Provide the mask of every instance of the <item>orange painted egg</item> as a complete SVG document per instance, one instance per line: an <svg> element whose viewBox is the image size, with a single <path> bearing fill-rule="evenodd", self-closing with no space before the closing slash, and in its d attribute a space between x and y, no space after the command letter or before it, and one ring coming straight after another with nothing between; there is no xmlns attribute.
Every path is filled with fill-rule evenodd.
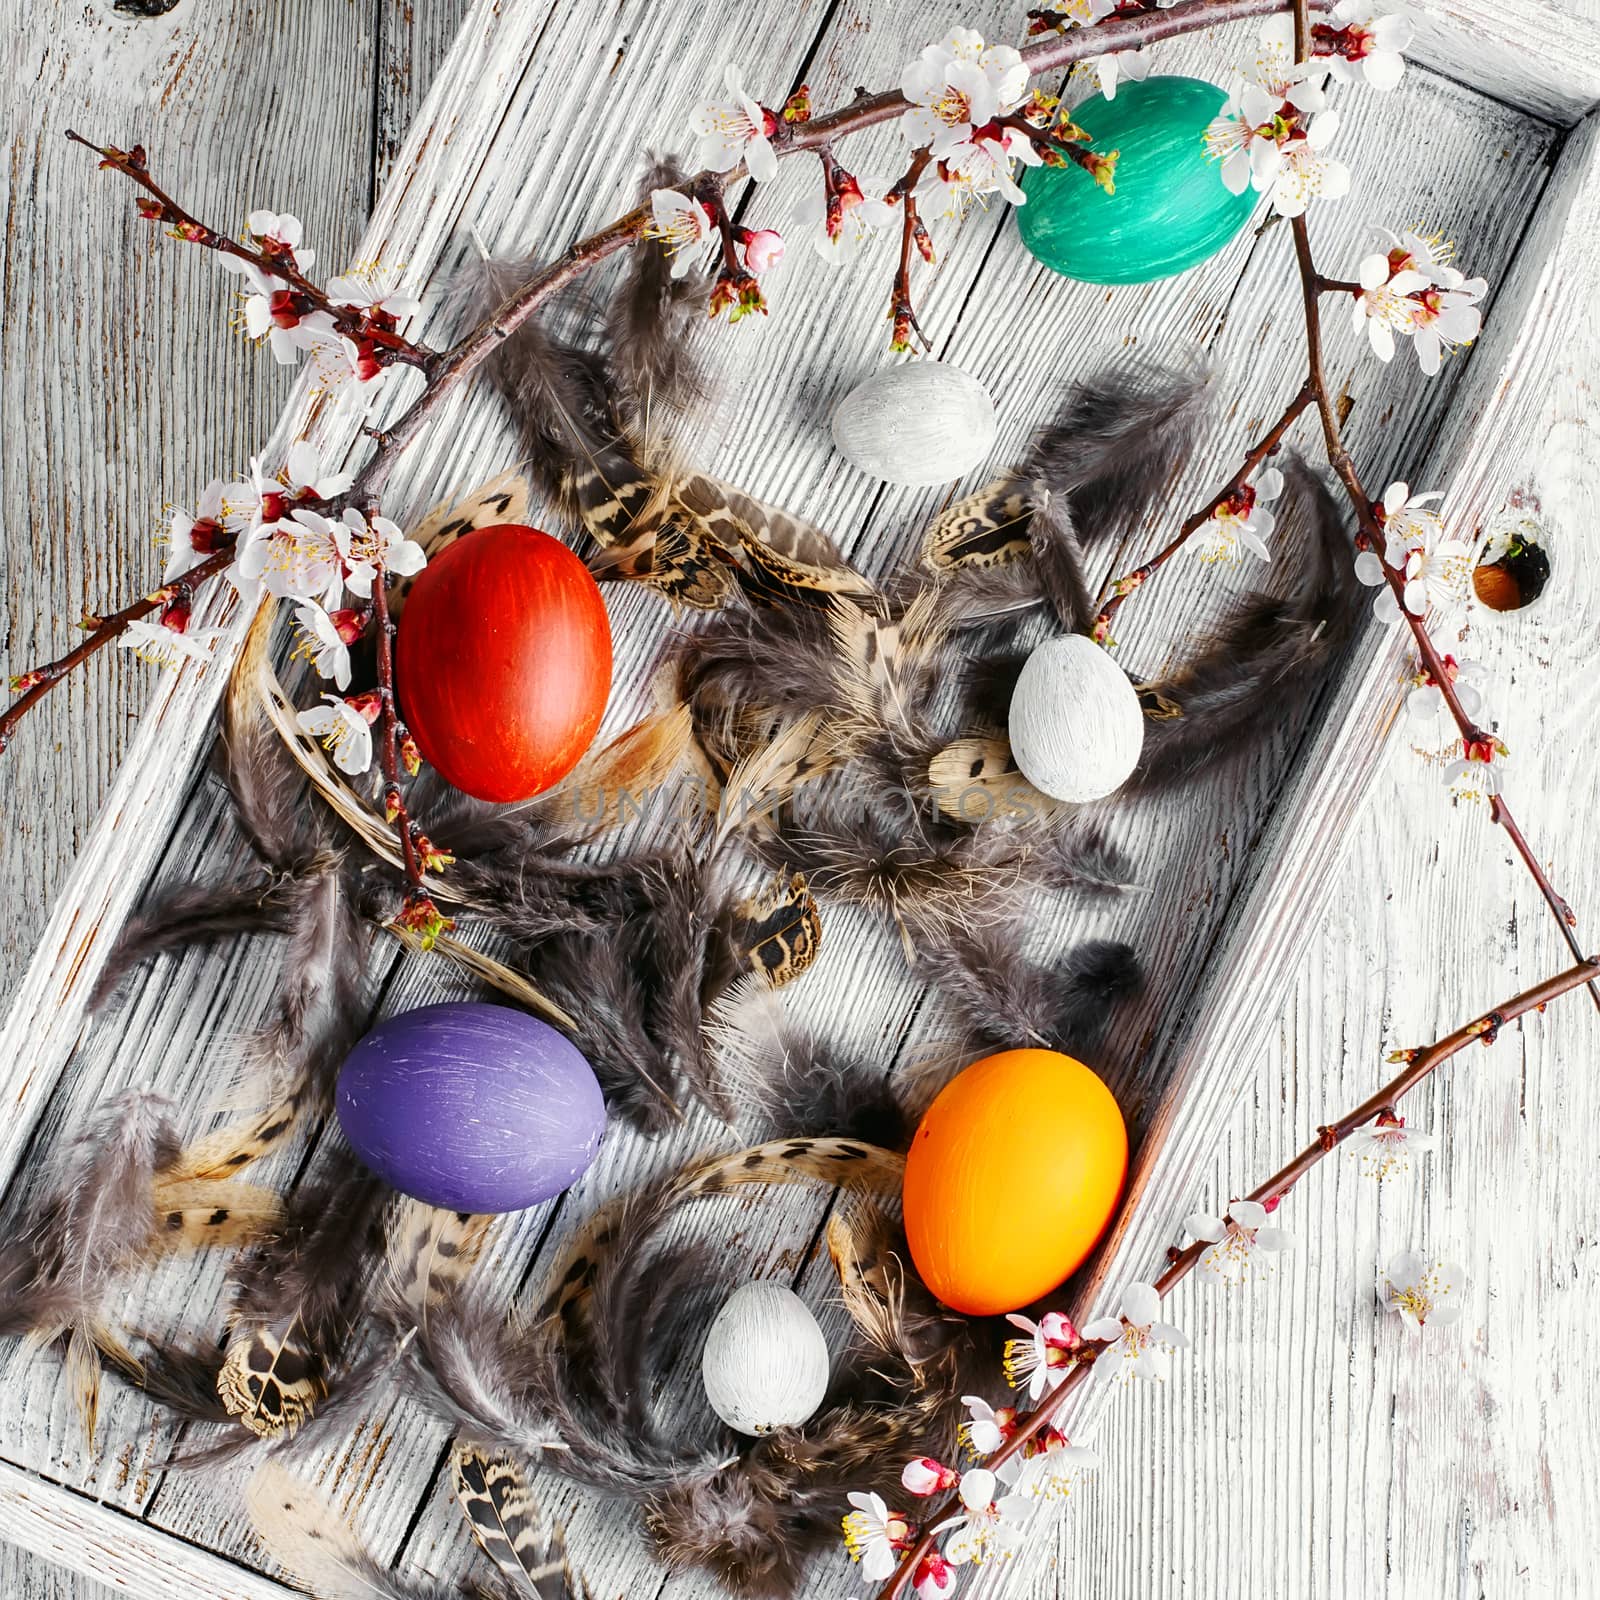
<svg viewBox="0 0 1600 1600"><path fill-rule="evenodd" d="M1119 1106L1101 1079L1079 1061L1048 1049L1019 1049L988 1056L967 1067L941 1091L921 1121L907 1157L903 1193L905 1226L913 1262L927 1287L946 1305L968 1315L994 1315L1024 1307L1061 1284L1091 1252L1115 1213L1126 1175L1129 1143Z"/></svg>
<svg viewBox="0 0 1600 1600"><path fill-rule="evenodd" d="M400 619L396 647L397 686L403 714L425 759L453 786L481 800L512 803L544 792L566 775L589 747L602 719L610 687L613 656L607 612L598 587L581 560L561 542L532 527L508 524L477 529L442 551L418 576Z"/></svg>

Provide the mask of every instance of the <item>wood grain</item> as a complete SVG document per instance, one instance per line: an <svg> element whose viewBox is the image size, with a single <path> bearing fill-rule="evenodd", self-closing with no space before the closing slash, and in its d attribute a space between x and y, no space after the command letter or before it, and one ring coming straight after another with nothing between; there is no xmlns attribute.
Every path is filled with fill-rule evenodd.
<svg viewBox="0 0 1600 1600"><path fill-rule="evenodd" d="M1393 697L1395 665L1368 643L1305 751L1293 730L1254 763L1206 778L1179 807L1121 808L1115 822L1145 866L1153 892L1104 909L1056 908L1040 925L1041 949L1092 933L1132 936L1151 966L1150 996L1118 1028L1102 1063L1139 1129L1189 1155L1145 1195L1154 1217L1174 1216L1268 1165L1323 1112L1329 1072L1361 1085L1385 1011L1420 1004L1434 1031L1494 992L1513 940L1527 978L1556 961L1556 941L1525 893L1514 932L1498 919L1520 882L1491 842L1492 871L1460 868L1487 825L1429 793L1440 849L1376 754L1347 771L1319 743L1336 723L1366 750ZM1582 1529L1592 1448L1522 1424L1505 1483L1484 1474L1482 1409L1460 1408L1449 1362L1416 1392L1419 1449L1395 1450L1385 1401L1407 1383L1392 1328L1370 1332L1374 1198L1341 1173L1319 1242L1286 1269L1282 1303L1250 1290L1216 1312L1188 1386L1124 1407L1084 1513L1009 1577L1015 1594L1351 1594L1391 1585L1430 1595L1570 1592L1580 1541L1540 1520L1551 1495L1518 1494L1545 1460ZM472 221L495 247L557 251L630 198L637 150L679 145L685 114L739 46L716 8L508 0L473 10L409 152L394 158L395 129L443 41L442 7L310 5L295 14L369 53L342 70L369 104L365 160L330 210L351 218L391 170L374 229L437 294ZM1417 449L1447 416L1476 431L1440 439L1431 461L1469 464L1455 479L1464 515L1488 510L1516 462L1533 462L1526 490L1569 516L1575 586L1592 498L1592 407L1577 346L1558 382L1549 372L1571 313L1550 315L1543 343L1517 344L1524 306L1572 291L1551 260L1582 268L1583 184L1542 192L1551 128L1441 78L1414 71L1398 96L1364 102L1354 201L1315 216L1316 241L1331 267L1354 264L1371 213L1401 222L1418 213L1462 239L1463 260L1498 283L1518 260L1481 348L1430 386L1402 361L1380 370L1341 326L1331 359L1358 398L1351 434L1365 471L1418 473ZM943 230L920 308L944 355L979 375L1002 401L997 463L1012 459L1062 384L1127 349L1209 351L1228 403L1163 509L1102 559L1120 570L1217 481L1298 383L1299 344L1284 239L1246 237L1177 283L1106 292L1058 280L1030 262L998 209ZM876 571L902 558L945 491L883 490L837 460L825 442L829 406L880 362L888 271L831 272L795 239L764 324L702 332L723 398L681 434L697 464L824 522ZM0 1130L0 1175L32 1141L44 1149L117 1085L154 1080L203 1120L227 1089L229 1040L257 1016L276 967L273 949L228 946L159 963L84 1040L69 1008L40 1012L44 993L80 994L105 935L64 925L12 1030L14 1114ZM160 1475L173 1439L133 1396L108 1396L103 1458L84 1458L50 1360L20 1361L0 1353L0 1437L13 1461L71 1485L8 1514L32 1531L99 1496L93 1530L141 1526L131 1568L100 1538L26 1537L100 1580L181 1593L260 1561L240 1517L241 1472ZM309 1466L380 1551L447 1576L474 1559L441 1472L448 1439L413 1405L383 1401ZM209 781L174 787L170 773L196 771L212 684L179 680L140 749L171 765L133 772L120 794L156 837L110 833L90 864L99 916L112 928L146 881L215 871L240 855ZM895 75L910 39L934 38L950 21L942 4L762 4L743 7L740 33L763 40L753 87L771 102L806 77L822 105ZM833 910L818 971L796 990L796 1005L906 1075L949 1033L950 1017L907 980L895 943L863 917ZM571 1196L500 1224L484 1272L511 1299L598 1203L732 1135L697 1115L658 1145L617 1137ZM725 1198L689 1224L724 1243L726 1284L770 1274L794 1281L835 1339L841 1330L816 1232L831 1201L822 1194ZM1584 1203L1561 1203L1548 1249L1514 1268L1523 1296L1484 1369L1497 1408L1522 1404L1516 1366L1548 1308L1579 1351ZM395 474L393 507L418 509L514 460L516 446L488 396L462 396ZM544 1474L537 1491L563 1517L601 1594L706 1596L699 1577L662 1578L627 1514ZM1320 933L1312 916L1336 864L1333 838L1313 837L1292 862L1293 894L1260 894L1289 816L1338 820L1375 787L1386 823L1375 868L1395 898L1375 900L1368 875L1348 876ZM1182 998L1230 921L1276 948L1271 981L1202 1057ZM1247 574L1176 569L1127 613L1124 656L1146 671L1222 607ZM1586 701L1541 714L1533 689L1515 693L1516 747L1544 751L1538 785L1517 788L1533 838L1554 852L1567 831L1559 801ZM126 1319L157 1329L216 1330L221 1263L195 1260L130 1287ZM620 726L637 713L669 619L649 596L611 591ZM1521 678L1578 680L1578 587L1570 605L1500 635L1498 663ZM1502 1134L1493 1151L1461 1134L1472 1207L1453 1218L1498 1258L1518 1241L1476 1172L1516 1163L1518 1125L1477 1106ZM377 1015L468 992L449 969L381 949L372 980ZM796 161L750 202L750 218L780 222L815 171ZM672 1332L683 1426L699 1428L696 1328ZM1229 45L1183 40L1158 51L1157 70L1219 71ZM74 410L71 361L63 363L49 437L109 440ZM852 166L888 172L901 147L889 128L846 148ZM268 1179L327 1165L338 1152L314 1138L275 1158ZM1456 927L1417 940L1418 921L1474 915L1459 971L1441 961ZM136 397L153 412L185 392L154 362ZM808 1593L851 1594L857 1575L830 1556ZM1177 1116L1170 1081L1199 1086L1219 1060L1216 1085ZM1520 1199L1556 1205L1552 1180L1532 1162ZM104 104L90 56L104 38L84 20L82 80ZM1557 35L1562 95L1587 66ZM121 216L119 199L98 193L69 214ZM234 395L247 364L233 348L219 355ZM1516 1589L1531 1553L1551 1584ZM1266 1036L1252 1098L1231 1109ZM606 137L561 140L551 130L605 125ZM1406 1534L1399 1555L1370 1530L1390 1524ZM1568 883L1579 903L1600 906L1600 888ZM263 80L284 59L260 44ZM1211 966L1224 984L1235 946ZM8 427L6 449L37 437ZM837 995L868 997L840 1016ZM23 284L48 277L39 254Z"/></svg>

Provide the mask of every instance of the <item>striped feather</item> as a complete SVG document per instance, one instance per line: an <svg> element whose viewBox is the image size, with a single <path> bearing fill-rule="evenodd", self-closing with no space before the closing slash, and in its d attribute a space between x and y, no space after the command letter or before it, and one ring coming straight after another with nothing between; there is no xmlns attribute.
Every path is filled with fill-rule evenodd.
<svg viewBox="0 0 1600 1600"><path fill-rule="evenodd" d="M507 1455L489 1455L471 1446L458 1445L454 1453L455 1485L458 1499L478 1544L511 1583L514 1590L540 1600L588 1600L590 1591L568 1561L563 1527L544 1517L515 1462Z"/></svg>

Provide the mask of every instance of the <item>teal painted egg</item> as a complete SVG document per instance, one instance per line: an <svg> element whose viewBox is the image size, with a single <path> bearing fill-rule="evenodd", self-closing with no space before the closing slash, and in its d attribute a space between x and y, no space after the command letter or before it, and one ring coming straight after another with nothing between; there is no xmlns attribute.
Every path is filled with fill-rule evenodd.
<svg viewBox="0 0 1600 1600"><path fill-rule="evenodd" d="M1015 210L1024 245L1042 264L1072 279L1101 285L1149 282L1184 271L1220 251L1245 225L1258 197L1250 190L1233 196L1222 183L1220 163L1206 157L1204 131L1226 103L1225 91L1210 82L1179 76L1158 76L1121 85L1114 101L1097 94L1073 110L1071 116L1091 137L1094 152L1120 151L1115 170L1115 194L1108 195L1077 165L1030 168L1022 182L1028 201Z"/></svg>

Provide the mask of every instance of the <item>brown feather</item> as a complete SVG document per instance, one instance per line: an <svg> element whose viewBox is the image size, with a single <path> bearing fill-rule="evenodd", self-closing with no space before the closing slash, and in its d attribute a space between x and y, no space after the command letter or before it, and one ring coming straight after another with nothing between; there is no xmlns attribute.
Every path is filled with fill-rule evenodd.
<svg viewBox="0 0 1600 1600"><path fill-rule="evenodd" d="M590 1591L573 1568L568 1557L564 1529L543 1515L514 1460L506 1455L494 1456L467 1445L458 1444L453 1454L456 1495L477 1542L518 1592L539 1600L590 1600Z"/></svg>

